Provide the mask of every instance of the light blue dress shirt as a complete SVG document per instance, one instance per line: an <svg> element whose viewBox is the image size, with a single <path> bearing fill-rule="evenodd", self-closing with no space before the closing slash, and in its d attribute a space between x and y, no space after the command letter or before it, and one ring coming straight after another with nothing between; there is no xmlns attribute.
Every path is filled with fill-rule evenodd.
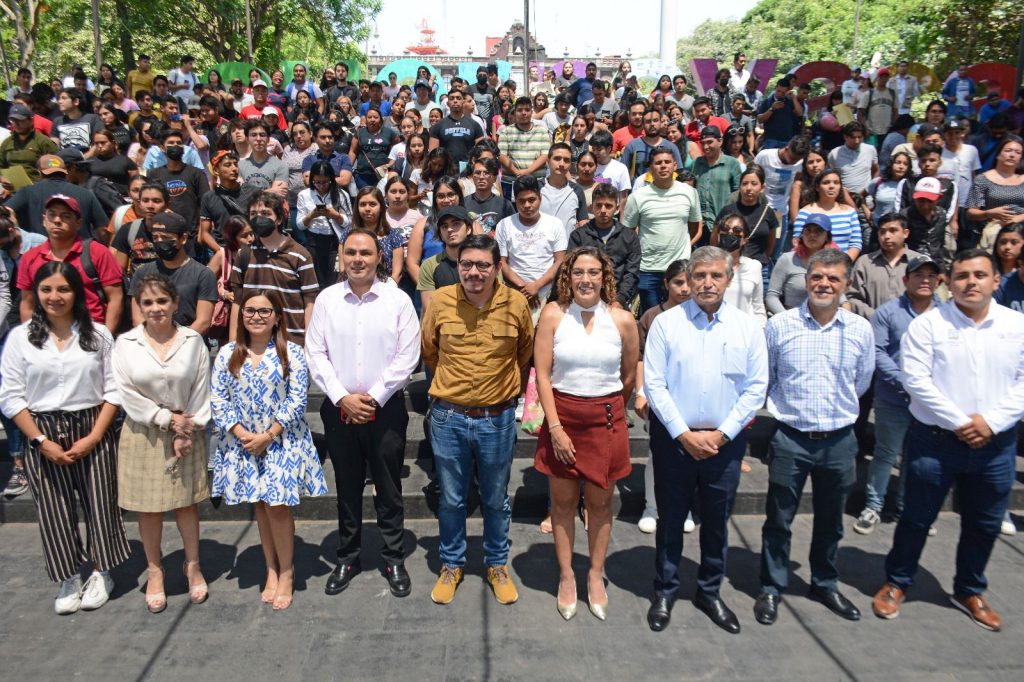
<svg viewBox="0 0 1024 682"><path fill-rule="evenodd" d="M644 391L652 410L674 439L691 429L719 429L731 439L735 438L764 403L768 382L768 362L765 338L759 322L752 316L723 301L712 319L691 299L657 316L647 336L644 352Z"/></svg>
<svg viewBox="0 0 1024 682"><path fill-rule="evenodd" d="M805 301L799 308L793 308L770 318L766 330L770 368L770 380L767 407L777 420L797 430L808 432L833 431L853 424L859 415L859 397L869 388L875 365L875 338L868 320L841 308L828 325L822 326L813 318Z"/></svg>

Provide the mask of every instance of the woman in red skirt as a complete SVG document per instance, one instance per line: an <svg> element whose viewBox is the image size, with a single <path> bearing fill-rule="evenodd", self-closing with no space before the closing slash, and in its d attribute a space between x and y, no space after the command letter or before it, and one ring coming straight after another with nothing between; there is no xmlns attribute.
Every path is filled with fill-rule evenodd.
<svg viewBox="0 0 1024 682"><path fill-rule="evenodd" d="M589 519L588 537L591 559L588 581L588 604L592 613L602 621L606 618L608 599L604 582L604 564L611 531L612 483L631 472L628 428L625 418L625 399L633 390L639 343L634 316L616 306L616 289L612 264L604 253L592 246L571 250L556 276L558 301L550 303L542 311L535 339L535 361L537 388L546 419L539 436L535 462L537 470L549 476L553 532L560 573L557 608L566 621L576 614L576 581L571 567L580 479L584 481L584 500Z"/></svg>

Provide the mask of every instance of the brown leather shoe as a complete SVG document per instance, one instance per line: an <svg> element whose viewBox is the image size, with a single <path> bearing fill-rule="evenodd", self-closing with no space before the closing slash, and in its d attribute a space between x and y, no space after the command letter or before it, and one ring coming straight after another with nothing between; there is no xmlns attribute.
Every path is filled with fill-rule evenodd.
<svg viewBox="0 0 1024 682"><path fill-rule="evenodd" d="M991 631L999 631L1001 627L1001 621L998 615L992 610L987 601L982 595L971 595L965 596L951 595L950 600L953 605L971 617L974 622L981 627Z"/></svg>
<svg viewBox="0 0 1024 682"><path fill-rule="evenodd" d="M875 594L872 605L873 611L876 616L883 619L895 619L899 614L900 605L904 598L904 590L891 583L888 582Z"/></svg>

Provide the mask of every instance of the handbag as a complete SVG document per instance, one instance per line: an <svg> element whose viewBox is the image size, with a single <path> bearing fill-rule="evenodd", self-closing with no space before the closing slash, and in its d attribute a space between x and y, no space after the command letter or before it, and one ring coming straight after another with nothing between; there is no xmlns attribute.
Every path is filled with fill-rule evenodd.
<svg viewBox="0 0 1024 682"><path fill-rule="evenodd" d="M535 436L539 434L544 420L544 413L540 401L536 383L536 372L535 368L531 368L527 384L525 395L525 401L523 415L521 422L521 428L524 433Z"/></svg>
<svg viewBox="0 0 1024 682"><path fill-rule="evenodd" d="M209 337L220 340L228 339L228 329L230 317L231 302L221 296L215 304L210 328L207 333ZM223 255L222 261L221 276L218 281L218 290L223 291L227 286L229 279L230 268L227 250L223 247L222 251Z"/></svg>

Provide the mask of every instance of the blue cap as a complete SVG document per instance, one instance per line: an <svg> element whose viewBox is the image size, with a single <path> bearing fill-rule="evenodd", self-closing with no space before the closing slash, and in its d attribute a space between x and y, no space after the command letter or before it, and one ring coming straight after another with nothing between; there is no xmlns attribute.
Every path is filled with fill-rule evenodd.
<svg viewBox="0 0 1024 682"><path fill-rule="evenodd" d="M805 221L805 227L808 225L816 225L826 231L831 233L832 229L832 222L828 215L821 213L813 213L808 216Z"/></svg>

